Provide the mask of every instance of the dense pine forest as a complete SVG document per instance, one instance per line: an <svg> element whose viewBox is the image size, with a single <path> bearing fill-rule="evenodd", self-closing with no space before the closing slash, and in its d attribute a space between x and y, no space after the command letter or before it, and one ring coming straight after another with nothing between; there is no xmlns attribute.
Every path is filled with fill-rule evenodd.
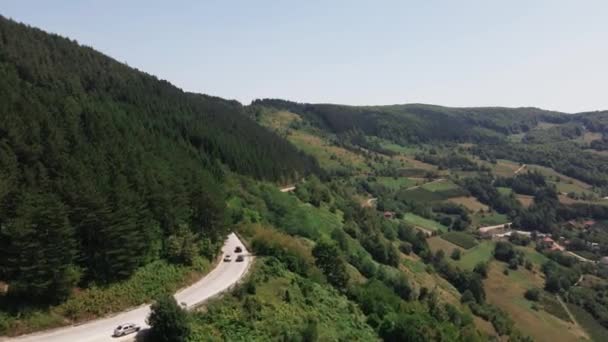
<svg viewBox="0 0 608 342"><path fill-rule="evenodd" d="M103 284L128 277L140 266L161 257L185 263L190 257L171 250L169 240L185 236L193 238L192 244L211 257L225 236L223 178L224 172L235 172L262 180L286 182L317 170L316 163L275 134L255 123L239 103L203 95L186 93L166 82L131 68L73 41L0 17L0 279L8 283L11 295L31 301L53 302L65 298L73 286L94 283Z"/></svg>

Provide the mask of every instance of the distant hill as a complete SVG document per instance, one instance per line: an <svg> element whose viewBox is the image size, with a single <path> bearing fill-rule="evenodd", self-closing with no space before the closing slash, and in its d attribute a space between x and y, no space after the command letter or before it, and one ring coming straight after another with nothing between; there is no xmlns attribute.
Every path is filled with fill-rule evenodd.
<svg viewBox="0 0 608 342"><path fill-rule="evenodd" d="M567 114L535 108L508 108L498 107L454 108L422 104L413 104L382 106L351 106L327 104L303 104L281 100L265 99L252 102L256 105L287 109L306 117L322 127L330 130L335 133L341 133L351 130L359 130L368 135L374 135L398 142L409 143L440 141L473 141L494 140L509 134L513 134L525 132L533 128L541 121L560 123L566 122L570 119Z"/></svg>

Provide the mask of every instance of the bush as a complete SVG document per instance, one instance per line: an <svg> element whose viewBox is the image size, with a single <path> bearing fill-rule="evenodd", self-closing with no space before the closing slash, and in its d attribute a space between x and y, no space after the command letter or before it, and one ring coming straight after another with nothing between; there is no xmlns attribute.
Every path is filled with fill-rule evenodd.
<svg viewBox="0 0 608 342"><path fill-rule="evenodd" d="M252 231L252 248L256 254L260 255L273 256L285 263L289 270L299 274L305 275L309 274L314 266L314 260L312 256L311 251L296 239L288 235L279 232L273 229L264 227L256 224L249 227Z"/></svg>
<svg viewBox="0 0 608 342"><path fill-rule="evenodd" d="M402 242L399 247L399 250L403 253L407 255L410 255L412 251L412 246L410 243L406 242Z"/></svg>
<svg viewBox="0 0 608 342"><path fill-rule="evenodd" d="M451 254L451 258L454 260L460 260L461 256L461 254L460 250L455 248L452 252Z"/></svg>
<svg viewBox="0 0 608 342"><path fill-rule="evenodd" d="M525 298L531 301L539 301L540 299L541 294L541 290L537 288L527 289L524 295Z"/></svg>
<svg viewBox="0 0 608 342"><path fill-rule="evenodd" d="M494 253L494 257L498 260L505 262L509 262L510 260L515 258L516 254L516 252L512 244L502 241L498 241L495 247Z"/></svg>
<svg viewBox="0 0 608 342"><path fill-rule="evenodd" d="M488 268L488 264L485 262L480 262L476 264L473 271L478 274L483 278L487 278Z"/></svg>

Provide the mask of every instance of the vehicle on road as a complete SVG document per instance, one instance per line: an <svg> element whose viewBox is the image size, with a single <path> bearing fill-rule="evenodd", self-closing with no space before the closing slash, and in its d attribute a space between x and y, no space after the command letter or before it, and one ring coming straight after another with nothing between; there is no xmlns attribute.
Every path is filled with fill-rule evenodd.
<svg viewBox="0 0 608 342"><path fill-rule="evenodd" d="M234 251L236 253L240 253L242 252L242 248L241 246L237 246Z"/></svg>
<svg viewBox="0 0 608 342"><path fill-rule="evenodd" d="M115 337L125 336L126 335L140 331L141 327L136 324L132 323L124 323L115 328L113 335Z"/></svg>
<svg viewBox="0 0 608 342"><path fill-rule="evenodd" d="M238 255L236 259L236 262L240 262L244 261L244 256L242 255Z"/></svg>
<svg viewBox="0 0 608 342"><path fill-rule="evenodd" d="M231 257L230 255L226 255L223 260L224 262L228 262L232 261Z"/></svg>

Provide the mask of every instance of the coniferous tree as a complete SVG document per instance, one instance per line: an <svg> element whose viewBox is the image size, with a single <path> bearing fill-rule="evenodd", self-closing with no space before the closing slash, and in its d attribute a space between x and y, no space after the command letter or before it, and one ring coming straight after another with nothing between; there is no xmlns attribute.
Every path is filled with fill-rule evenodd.
<svg viewBox="0 0 608 342"><path fill-rule="evenodd" d="M18 218L8 222L4 232L10 240L5 266L10 280L10 291L19 296L26 296L48 301L55 301L64 298L79 279L73 264L76 254L76 247L73 229L68 222L66 209L56 196L38 193L25 193L20 200L19 206L17 210Z"/></svg>

